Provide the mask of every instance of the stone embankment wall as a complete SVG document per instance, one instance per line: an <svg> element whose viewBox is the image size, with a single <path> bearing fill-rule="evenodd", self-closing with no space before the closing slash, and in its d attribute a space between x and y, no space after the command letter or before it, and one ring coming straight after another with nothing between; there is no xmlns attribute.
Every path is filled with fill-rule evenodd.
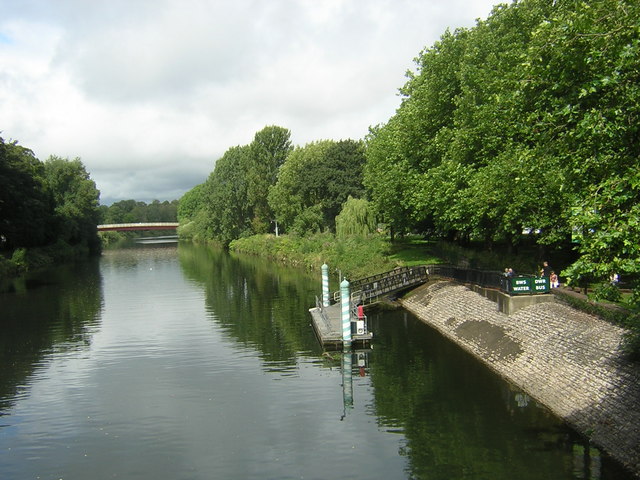
<svg viewBox="0 0 640 480"><path fill-rule="evenodd" d="M620 350L623 330L600 319L558 303L543 303L522 309L509 316L499 312L495 303L461 285L446 281L437 281L418 288L400 302L405 308L480 359L496 372L540 402L640 477L640 367L636 364L626 361Z"/></svg>

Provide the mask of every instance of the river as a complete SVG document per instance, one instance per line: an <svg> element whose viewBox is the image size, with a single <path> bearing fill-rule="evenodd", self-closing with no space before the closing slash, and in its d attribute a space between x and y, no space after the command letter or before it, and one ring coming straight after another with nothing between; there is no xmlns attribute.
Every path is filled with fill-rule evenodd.
<svg viewBox="0 0 640 480"><path fill-rule="evenodd" d="M430 479L621 479L632 478L541 406L493 374L475 360L403 310L371 312L369 325L375 336L372 350L349 353L350 376L342 378L345 358L341 352L323 352L313 332L308 311L320 290L320 277L266 262L193 245L157 244L104 252L101 259L57 268L14 283L11 290L0 294L0 477L4 480L49 479Z"/></svg>

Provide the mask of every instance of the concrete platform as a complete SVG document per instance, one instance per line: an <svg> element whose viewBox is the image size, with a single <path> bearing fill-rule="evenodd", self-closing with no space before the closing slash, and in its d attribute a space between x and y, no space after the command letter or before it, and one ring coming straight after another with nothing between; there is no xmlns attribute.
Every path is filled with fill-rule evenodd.
<svg viewBox="0 0 640 480"><path fill-rule="evenodd" d="M499 290L486 288L474 285L467 285L471 290L495 302L499 311L507 315L511 315L523 308L542 303L555 302L555 298L553 293L512 296Z"/></svg>
<svg viewBox="0 0 640 480"><path fill-rule="evenodd" d="M312 323L316 334L323 346L333 348L342 348L344 344L342 337L341 307L339 302L328 307L316 307L309 309L312 319ZM368 346L373 337L373 333L369 332L361 335L353 334L351 344L358 347L364 347Z"/></svg>

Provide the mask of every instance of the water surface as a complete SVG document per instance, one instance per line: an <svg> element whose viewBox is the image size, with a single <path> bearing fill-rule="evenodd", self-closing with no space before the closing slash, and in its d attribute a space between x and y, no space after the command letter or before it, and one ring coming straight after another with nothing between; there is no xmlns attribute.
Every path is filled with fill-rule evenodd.
<svg viewBox="0 0 640 480"><path fill-rule="evenodd" d="M375 334L374 349L345 355L340 352L323 352L314 336L308 311L321 287L317 278L263 261L187 245L158 245L105 252L100 261L60 268L16 285L12 292L1 294L0 387L0 477L4 479L299 479L350 478L375 479L537 479L626 478L623 472L531 399L502 381L465 353L404 311L372 313L371 326Z"/></svg>

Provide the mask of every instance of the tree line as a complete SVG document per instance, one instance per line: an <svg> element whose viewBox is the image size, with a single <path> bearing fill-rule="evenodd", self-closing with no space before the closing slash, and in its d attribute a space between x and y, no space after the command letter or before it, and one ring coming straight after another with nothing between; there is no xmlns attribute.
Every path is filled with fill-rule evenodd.
<svg viewBox="0 0 640 480"><path fill-rule="evenodd" d="M0 250L4 255L0 255L0 273L26 267L29 262L27 250L36 247L48 247L48 253L54 257L59 256L66 260L78 254L86 255L100 251L100 243L96 230L99 214L98 210L99 192L79 158L71 160L51 155L44 163L37 159L32 151L13 141L7 142L0 136ZM46 262L46 255L40 254L39 261Z"/></svg>
<svg viewBox="0 0 640 480"><path fill-rule="evenodd" d="M114 202L110 206L104 205L99 205L100 223L104 224L137 223L158 222L177 222L177 216L178 200L160 202L157 198L147 205L147 202L130 199Z"/></svg>
<svg viewBox="0 0 640 480"><path fill-rule="evenodd" d="M472 28L446 32L434 45L423 50L416 60L417 67L400 91L404 99L389 122L372 128L367 138L365 184L380 215L398 231L419 229L452 239L481 240L489 246L498 241L512 247L532 237L537 244L554 250L574 242L581 257L564 273L575 280L590 278L605 281L613 272L636 273L640 267L639 193L640 29L640 5L637 1L601 0L595 2L528 0L495 7L490 16Z"/></svg>
<svg viewBox="0 0 640 480"><path fill-rule="evenodd" d="M180 232L181 236L204 240L214 240L225 246L235 239L257 234L279 231L303 235L311 233L336 230L336 219L348 197L361 198L365 196L362 180L362 173L365 160L365 149L363 141L347 140L325 140L312 142L303 147L293 147L290 140L290 131L280 126L267 126L255 134L253 141L247 145L231 147L216 161L214 169L205 182L188 191L179 201L178 216L182 224Z"/></svg>
<svg viewBox="0 0 640 480"><path fill-rule="evenodd" d="M235 238L276 230L303 235L318 231L371 230L383 222L393 234L416 232L463 243L482 242L488 249L499 243L511 251L524 243L537 245L548 251L576 248L579 258L563 273L574 281L606 281L612 273L637 274L640 267L640 232L638 214L640 195L639 135L640 85L640 3L628 0L573 1L523 0L495 7L486 20L479 20L474 27L446 31L436 43L420 52L405 84L400 88L401 104L388 122L372 127L364 140L320 141L293 148L288 129L272 126L258 132L250 145L232 147L218 160L209 178L181 198L178 212L185 236L216 240L226 245ZM343 218L335 221L345 206Z"/></svg>

